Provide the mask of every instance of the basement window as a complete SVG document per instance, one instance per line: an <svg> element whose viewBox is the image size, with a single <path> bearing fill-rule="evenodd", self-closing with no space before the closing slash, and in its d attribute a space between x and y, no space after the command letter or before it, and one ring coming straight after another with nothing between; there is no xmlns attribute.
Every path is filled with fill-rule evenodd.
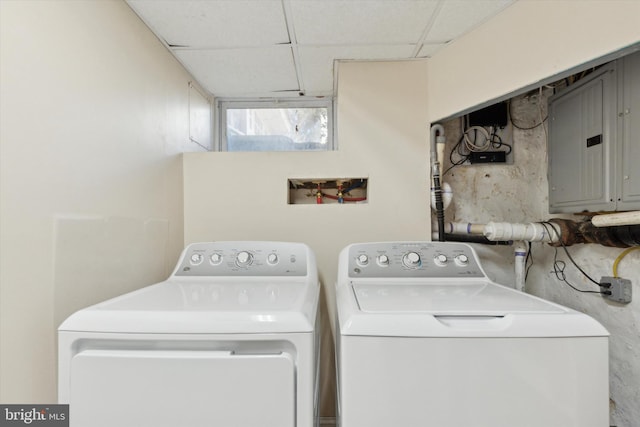
<svg viewBox="0 0 640 427"><path fill-rule="evenodd" d="M220 101L218 105L219 113L220 132L219 137L221 151L327 151L333 149L333 104L331 100L292 100L284 101L280 100L258 101Z"/></svg>

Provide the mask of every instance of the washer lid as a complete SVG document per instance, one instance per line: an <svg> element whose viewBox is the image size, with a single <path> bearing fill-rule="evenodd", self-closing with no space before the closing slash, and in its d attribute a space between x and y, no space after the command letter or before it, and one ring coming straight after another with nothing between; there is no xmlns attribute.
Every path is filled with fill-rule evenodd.
<svg viewBox="0 0 640 427"><path fill-rule="evenodd" d="M318 299L319 287L299 280L266 281L262 279L250 280L219 281L208 279L191 278L183 281L170 280L122 295L76 312L63 322L58 330L94 332L134 333L256 333L308 332L313 330Z"/></svg>
<svg viewBox="0 0 640 427"><path fill-rule="evenodd" d="M418 284L366 283L354 283L353 288L357 303L361 311L371 313L389 313L418 312L439 315L494 316L502 316L515 313L564 313L567 309L551 303L511 289L488 282L478 282L468 281L463 283L422 283Z"/></svg>
<svg viewBox="0 0 640 427"><path fill-rule="evenodd" d="M606 337L609 333L597 321L585 314L489 281L476 280L451 282L445 280L434 282L391 282L386 281L359 281L337 286L336 293L339 328L341 336L400 337L448 338L533 338Z"/></svg>

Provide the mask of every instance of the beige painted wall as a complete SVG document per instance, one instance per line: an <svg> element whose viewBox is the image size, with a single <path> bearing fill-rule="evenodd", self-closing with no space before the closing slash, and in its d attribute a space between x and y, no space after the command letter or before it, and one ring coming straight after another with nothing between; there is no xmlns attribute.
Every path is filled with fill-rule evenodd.
<svg viewBox="0 0 640 427"><path fill-rule="evenodd" d="M56 403L56 327L73 310L164 278L176 260L183 243L182 186L182 164L179 153L188 149L188 75L123 1L0 1L0 80L1 84L0 133L0 403Z"/></svg>
<svg viewBox="0 0 640 427"><path fill-rule="evenodd" d="M337 253L350 242L375 239L423 239L429 237L428 182L428 130L426 104L426 61L407 61L403 62L344 62L339 65L337 108L337 130L339 150L331 152L286 152L276 153L254 152L241 153L235 152L196 153L184 154L185 243L210 239L216 240L233 239L262 240L269 239L306 242L316 251L323 281L329 297L333 296L331 288L335 279ZM369 199L367 204L319 205L288 205L287 178L320 178L369 177Z"/></svg>
<svg viewBox="0 0 640 427"><path fill-rule="evenodd" d="M640 0L519 0L493 19L436 53L429 62L429 105L430 117L434 122L506 95L519 92L524 88L538 87L540 81L549 82L552 77L570 69L612 53L640 41Z"/></svg>
<svg viewBox="0 0 640 427"><path fill-rule="evenodd" d="M340 151L329 153L212 153L185 156L185 228L182 237L182 164L175 155L189 150L186 111L188 76L123 3L106 1L0 1L0 350L0 402L54 402L55 398L55 328L58 320L73 309L161 278L169 271L185 241L234 238L308 241L317 252L327 299L331 301L338 249L354 241L428 238L427 177L427 123L510 93L640 40L640 1L521 0L493 20L450 45L428 61L411 63L344 63L338 98ZM369 205L286 206L286 177L368 176L371 180Z"/></svg>
<svg viewBox="0 0 640 427"><path fill-rule="evenodd" d="M337 106L338 151L319 153L244 153L228 152L189 154L184 155L185 215L185 243L206 240L271 240L300 241L309 244L316 253L328 309L323 324L325 350L323 354L323 415L333 415L333 378L330 323L335 318L334 285L339 251L349 243L376 240L419 240L428 238L430 231L428 200L428 133L426 84L427 83L426 61L400 62L344 62L339 64ZM322 178L369 177L368 204L287 205L287 178Z"/></svg>

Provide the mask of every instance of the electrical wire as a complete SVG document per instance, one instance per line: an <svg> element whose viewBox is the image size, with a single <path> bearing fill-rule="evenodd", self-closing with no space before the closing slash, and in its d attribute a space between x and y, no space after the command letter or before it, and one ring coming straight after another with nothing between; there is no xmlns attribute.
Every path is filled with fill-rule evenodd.
<svg viewBox="0 0 640 427"><path fill-rule="evenodd" d="M601 284L595 280L584 271L575 261L569 252L567 248L563 242L559 233L552 223L547 221L540 222L545 228L548 234L549 232L547 226L551 227L558 239L567 256L576 268L590 281L595 284L599 286ZM548 235L551 237L551 234Z"/></svg>
<svg viewBox="0 0 640 427"><path fill-rule="evenodd" d="M512 145L504 142L497 132L498 128L489 127L489 131L482 126L476 126L466 127L466 116L462 116L460 121L460 125L462 134L460 138L449 153L449 160L451 164L441 175L443 177L456 166L462 165L470 161L472 152L484 152L493 149L498 150L506 146L505 155L510 155L513 149ZM484 142L478 140L484 137Z"/></svg>
<svg viewBox="0 0 640 427"><path fill-rule="evenodd" d="M566 262L558 259L558 248L554 246L553 272L558 280L565 283L575 291L583 293L606 294L610 294L610 291L598 291L584 290L577 288L568 281L565 274ZM566 247L560 238L560 235L553 223L546 221L539 222L545 229L548 235L551 236L550 228L551 228L560 241L562 247L570 260L577 269L587 278L592 282L601 287L600 283L591 278L585 271L580 268L571 256Z"/></svg>
<svg viewBox="0 0 640 427"><path fill-rule="evenodd" d="M469 128L460 138L456 144L454 145L449 153L449 160L452 165L441 174L444 176L455 167L462 165L469 161L473 150L473 146L478 145L473 142L471 144L467 144L468 136L465 135L469 132ZM480 151L485 151L490 148L498 149L504 146L507 147L506 156L512 152L512 147L510 144L504 143L498 134L494 132L491 134L485 130L487 138L483 146L487 147Z"/></svg>
<svg viewBox="0 0 640 427"><path fill-rule="evenodd" d="M512 151L512 146L502 141L502 138L498 135L496 131L494 130L491 134L490 139L492 148L497 149L499 149L505 146L507 147L508 151L506 151L505 155L509 155Z"/></svg>
<svg viewBox="0 0 640 427"><path fill-rule="evenodd" d="M545 136L546 141L548 141L548 130L546 125L545 127L545 121L546 119L543 119L543 106L542 102L539 102L542 100L543 92L543 87L540 87L539 90L538 107L540 122L542 126ZM547 114L547 118L548 118L548 112Z"/></svg>
<svg viewBox="0 0 640 427"><path fill-rule="evenodd" d="M525 265L526 269L525 274L525 284L528 277L530 268L533 266L534 262L532 250L532 242L528 242L528 249L527 254L525 260ZM527 264L529 264L528 266L527 268ZM530 260L530 265L529 263Z"/></svg>
<svg viewBox="0 0 640 427"><path fill-rule="evenodd" d="M618 266L622 259L631 252L635 250L640 250L640 247L636 246L637 247L632 247L625 250L621 253L618 256L614 261L612 271L613 269L613 276L614 278L618 278Z"/></svg>
<svg viewBox="0 0 640 427"><path fill-rule="evenodd" d="M451 166L445 170L442 174L442 176L446 175L447 173L455 167L463 164L469 160L470 156L470 152L465 152L465 145L463 144L464 140L464 134L454 146L449 154L449 158ZM457 154L460 158L454 161L454 154Z"/></svg>
<svg viewBox="0 0 640 427"><path fill-rule="evenodd" d="M481 126L472 126L464 131L463 136L466 148L470 151L477 152L483 152L488 150L491 146L491 140L489 132L485 128ZM484 141L478 143L478 132L484 137ZM472 141L469 134L473 131L474 136Z"/></svg>

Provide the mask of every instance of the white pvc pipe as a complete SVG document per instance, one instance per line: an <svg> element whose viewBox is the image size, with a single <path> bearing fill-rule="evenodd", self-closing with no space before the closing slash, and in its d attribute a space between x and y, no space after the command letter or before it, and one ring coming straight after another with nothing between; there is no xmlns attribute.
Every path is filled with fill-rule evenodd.
<svg viewBox="0 0 640 427"><path fill-rule="evenodd" d="M457 222L450 222L446 224L446 229L452 230L449 233L457 233L470 234L483 235L485 224L477 224Z"/></svg>
<svg viewBox="0 0 640 427"><path fill-rule="evenodd" d="M518 242L514 245L515 263L515 289L524 293L525 289L526 260L527 249L524 242Z"/></svg>
<svg viewBox="0 0 640 427"><path fill-rule="evenodd" d="M485 224L477 224L458 222L445 222L445 233L452 234L462 234L483 235ZM432 225L432 229L437 230L437 223L433 222Z"/></svg>
<svg viewBox="0 0 640 427"><path fill-rule="evenodd" d="M555 242L559 241L560 233L560 227L552 223L544 225L539 223L518 224L516 223L503 223L489 222L484 228L484 236L493 241L523 240L524 241Z"/></svg>
<svg viewBox="0 0 640 427"><path fill-rule="evenodd" d="M597 215L593 217L591 221L594 226L599 227L617 226L628 225L640 225L640 211L634 211L632 212L623 212L612 214L607 214Z"/></svg>
<svg viewBox="0 0 640 427"><path fill-rule="evenodd" d="M554 243L560 241L561 231L559 225L552 223L529 223L525 224L500 222L490 222L486 224L476 224L461 222L445 222L444 233L470 235L484 235L489 241L517 241L540 242ZM433 224L433 229L437 231L437 224Z"/></svg>

